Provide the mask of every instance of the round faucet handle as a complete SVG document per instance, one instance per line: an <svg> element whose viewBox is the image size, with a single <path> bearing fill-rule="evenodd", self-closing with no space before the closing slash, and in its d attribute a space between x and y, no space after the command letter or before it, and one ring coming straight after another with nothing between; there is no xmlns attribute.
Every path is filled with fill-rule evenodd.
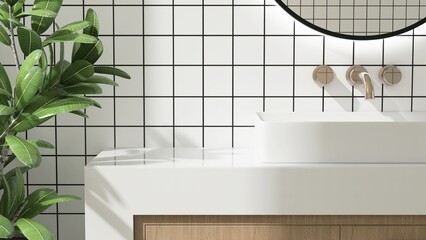
<svg viewBox="0 0 426 240"><path fill-rule="evenodd" d="M349 83L353 86L361 85L364 83L360 74L365 72L366 74L367 72L367 71L363 66L359 65L353 65L347 70L346 74L346 78Z"/></svg>
<svg viewBox="0 0 426 240"><path fill-rule="evenodd" d="M402 74L398 67L397 67L393 65L387 65L381 69L379 73L380 79L383 83L389 86L392 86L399 83L400 82L402 78Z"/></svg>
<svg viewBox="0 0 426 240"><path fill-rule="evenodd" d="M318 85L322 87L328 84L333 81L335 76L334 72L331 67L330 67L326 65L321 65L317 67L316 67L313 73L313 79Z"/></svg>

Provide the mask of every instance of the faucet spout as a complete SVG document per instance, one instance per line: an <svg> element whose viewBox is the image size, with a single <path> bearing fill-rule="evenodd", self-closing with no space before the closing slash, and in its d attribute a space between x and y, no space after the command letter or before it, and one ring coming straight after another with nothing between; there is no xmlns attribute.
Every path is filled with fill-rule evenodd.
<svg viewBox="0 0 426 240"><path fill-rule="evenodd" d="M375 98L374 89L372 83L372 81L370 75L366 72L361 72L360 75L360 77L363 82L363 84L365 88L365 99L367 99L371 100Z"/></svg>
<svg viewBox="0 0 426 240"><path fill-rule="evenodd" d="M347 70L346 77L346 78L352 86L363 85L365 89L365 99L374 99L375 97L374 90L371 78L369 74L365 68L359 65L354 65Z"/></svg>

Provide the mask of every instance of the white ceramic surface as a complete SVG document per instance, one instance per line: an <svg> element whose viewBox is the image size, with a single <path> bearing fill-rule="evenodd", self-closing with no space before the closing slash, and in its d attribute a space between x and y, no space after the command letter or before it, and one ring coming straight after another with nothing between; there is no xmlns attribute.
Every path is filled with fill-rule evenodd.
<svg viewBox="0 0 426 240"><path fill-rule="evenodd" d="M330 113L257 113L257 120L255 129L256 135L255 140L258 159L263 162L288 163L426 163L426 112L389 112L385 113L375 112L352 112Z"/></svg>
<svg viewBox="0 0 426 240"><path fill-rule="evenodd" d="M117 240L133 240L133 215L140 215L426 215L426 164L268 164L257 162L252 150L214 149L177 149L125 149L103 151L85 167L85 208L86 240L112 239Z"/></svg>

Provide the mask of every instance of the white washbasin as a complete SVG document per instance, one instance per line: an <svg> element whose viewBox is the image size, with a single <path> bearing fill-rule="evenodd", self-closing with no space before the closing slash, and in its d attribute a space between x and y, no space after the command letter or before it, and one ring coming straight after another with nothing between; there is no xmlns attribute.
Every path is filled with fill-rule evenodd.
<svg viewBox="0 0 426 240"><path fill-rule="evenodd" d="M263 162L284 163L426 163L426 112L388 112L384 113L376 112L366 113L368 112L346 113L257 113L257 118L255 130L256 134L256 149L259 160Z"/></svg>

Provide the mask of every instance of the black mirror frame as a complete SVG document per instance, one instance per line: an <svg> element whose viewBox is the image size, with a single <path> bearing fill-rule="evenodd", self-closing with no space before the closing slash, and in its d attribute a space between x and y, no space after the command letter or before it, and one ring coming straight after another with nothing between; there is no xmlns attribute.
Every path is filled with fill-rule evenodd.
<svg viewBox="0 0 426 240"><path fill-rule="evenodd" d="M275 0L285 11L298 21L307 26L317 31L330 36L351 40L373 40L382 39L402 34L411 30L425 23L426 21L426 17L419 21L413 24L402 29L396 31L383 34L376 35L362 36L343 34L331 31L320 27L315 25L312 23L304 19L300 16L294 12L280 0Z"/></svg>

